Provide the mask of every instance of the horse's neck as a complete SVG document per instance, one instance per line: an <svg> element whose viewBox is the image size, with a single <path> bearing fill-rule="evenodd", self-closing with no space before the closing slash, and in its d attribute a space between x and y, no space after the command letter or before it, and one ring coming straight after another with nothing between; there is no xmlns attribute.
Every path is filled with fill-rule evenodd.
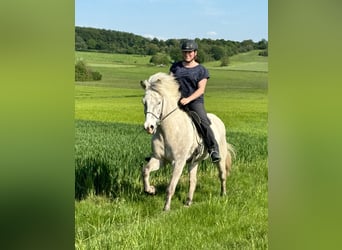
<svg viewBox="0 0 342 250"><path fill-rule="evenodd" d="M162 112L163 116L162 119L167 116L176 109L178 108L178 103L174 100L168 99L164 99L164 103Z"/></svg>
<svg viewBox="0 0 342 250"><path fill-rule="evenodd" d="M164 131L164 134L171 130L171 132L174 130L175 126L180 126L180 125L184 126L184 123L188 122L189 118L187 114L182 110L178 107L178 105L177 101L171 100L166 100L163 110L163 115L161 125Z"/></svg>
<svg viewBox="0 0 342 250"><path fill-rule="evenodd" d="M177 102L171 105L167 105L163 110L165 116L166 115L171 114L161 121L160 126L160 131L164 139L164 143L170 147L174 149L179 148L182 144L181 148L186 151L194 149L198 146L200 142L200 138L194 125L187 113L179 108Z"/></svg>

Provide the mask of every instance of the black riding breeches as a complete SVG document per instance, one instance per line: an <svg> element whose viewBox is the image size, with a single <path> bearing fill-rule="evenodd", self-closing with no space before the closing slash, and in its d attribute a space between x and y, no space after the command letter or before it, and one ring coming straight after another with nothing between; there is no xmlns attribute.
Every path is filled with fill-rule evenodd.
<svg viewBox="0 0 342 250"><path fill-rule="evenodd" d="M207 113L204 107L204 104L199 102L194 102L196 103L190 103L184 107L185 110L194 111L198 116L200 121L199 123L195 121L194 122L199 133L201 134L205 144L207 147L209 152L213 151L214 150L218 152L218 145L215 138L212 130L210 126L211 123L207 115Z"/></svg>

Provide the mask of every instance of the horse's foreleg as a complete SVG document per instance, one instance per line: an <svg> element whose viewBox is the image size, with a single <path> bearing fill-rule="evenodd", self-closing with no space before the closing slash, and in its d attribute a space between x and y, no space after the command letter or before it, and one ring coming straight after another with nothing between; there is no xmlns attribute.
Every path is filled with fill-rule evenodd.
<svg viewBox="0 0 342 250"><path fill-rule="evenodd" d="M190 206L192 203L194 192L196 188L197 180L197 175L198 163L194 163L189 166L189 191L186 203L185 205L188 206Z"/></svg>
<svg viewBox="0 0 342 250"><path fill-rule="evenodd" d="M164 211L166 211L170 210L172 196L173 196L178 182L180 177L182 173L183 168L185 164L185 161L181 161L180 163L179 161L173 163L173 171L169 186L168 185L166 196L166 200L164 208Z"/></svg>
<svg viewBox="0 0 342 250"><path fill-rule="evenodd" d="M153 195L156 191L154 186L151 186L149 181L150 173L150 172L155 171L159 169L161 165L161 161L157 159L152 157L148 163L143 167L142 171L142 175L144 187L144 191L149 194Z"/></svg>

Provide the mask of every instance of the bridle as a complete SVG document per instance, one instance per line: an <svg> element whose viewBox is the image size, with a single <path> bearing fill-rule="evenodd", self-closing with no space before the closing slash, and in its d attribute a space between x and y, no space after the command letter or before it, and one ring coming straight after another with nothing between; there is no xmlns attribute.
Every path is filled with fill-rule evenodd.
<svg viewBox="0 0 342 250"><path fill-rule="evenodd" d="M161 112L159 117L152 112L148 111L146 111L145 115L150 114L157 119L157 123L159 126L162 122L163 121L178 109L178 106L177 106L171 111L163 117L162 118L163 114L164 102L164 96L163 98Z"/></svg>

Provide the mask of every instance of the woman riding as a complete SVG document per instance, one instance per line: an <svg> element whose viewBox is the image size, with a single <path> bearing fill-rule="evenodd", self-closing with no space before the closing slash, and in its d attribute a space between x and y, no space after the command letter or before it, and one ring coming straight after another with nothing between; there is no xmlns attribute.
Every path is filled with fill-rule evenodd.
<svg viewBox="0 0 342 250"><path fill-rule="evenodd" d="M197 43L193 40L187 40L182 43L181 48L183 57L183 61L175 62L170 68L170 72L176 79L180 85L181 98L179 102L182 109L195 112L198 115L200 122L195 124L201 134L213 163L220 161L219 148L210 125L211 123L207 116L207 114L204 105L204 97L205 89L209 76L209 71L196 60L198 47Z"/></svg>

